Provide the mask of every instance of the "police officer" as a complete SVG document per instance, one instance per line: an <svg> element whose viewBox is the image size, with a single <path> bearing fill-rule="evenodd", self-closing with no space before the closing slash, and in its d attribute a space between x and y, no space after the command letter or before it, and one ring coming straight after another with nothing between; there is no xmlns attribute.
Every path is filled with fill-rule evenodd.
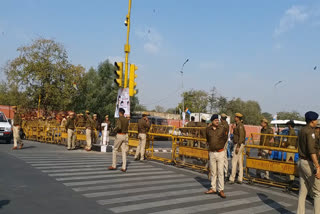
<svg viewBox="0 0 320 214"><path fill-rule="evenodd" d="M225 134L226 132L225 139L226 144L225 142L224 152L225 154L224 161L224 174L226 179L228 176L228 162L227 153L228 143L229 129L229 125L227 121L226 121L228 116L226 114L222 113L220 116L220 120L221 124L225 129Z"/></svg>
<svg viewBox="0 0 320 214"><path fill-rule="evenodd" d="M17 110L17 106L13 106L12 108L14 113L13 127L13 131L14 145L12 149L14 150L18 149L18 144L20 144L19 149L22 149L23 147L23 143L20 137L20 131L22 123L21 115L20 114Z"/></svg>
<svg viewBox="0 0 320 214"><path fill-rule="evenodd" d="M64 129L66 125L67 121L65 114L62 114L61 128L62 127Z"/></svg>
<svg viewBox="0 0 320 214"><path fill-rule="evenodd" d="M297 214L305 214L305 202L309 191L314 200L314 214L320 214L320 167L318 159L319 148L316 144L316 139L315 135L314 130L317 124L317 120L319 115L316 112L310 111L305 114L305 119L308 125L302 128L299 134L298 146L299 150L299 155L298 168L300 179L300 189L299 194Z"/></svg>
<svg viewBox="0 0 320 214"><path fill-rule="evenodd" d="M140 156L140 161L142 161L144 160L146 141L147 136L146 134L148 131L150 127L150 123L148 119L147 114L143 114L141 119L138 122L138 132L139 144L136 151L135 158L136 161L139 160L139 154Z"/></svg>
<svg viewBox="0 0 320 214"><path fill-rule="evenodd" d="M65 129L68 134L67 149L70 150L74 150L75 148L75 142L76 138L75 131L76 126L75 115L73 112L71 112L67 121Z"/></svg>
<svg viewBox="0 0 320 214"><path fill-rule="evenodd" d="M287 122L289 132L288 134L289 138L287 140L286 145L285 147L289 149L296 149L297 140L295 131L294 127L295 125L293 120L291 120ZM286 162L290 162L292 163L294 162L294 158L295 154L293 153L287 153L286 158ZM289 175L289 179L291 184L293 183L295 176L293 175Z"/></svg>
<svg viewBox="0 0 320 214"><path fill-rule="evenodd" d="M274 133L272 128L269 125L269 121L266 119L262 119L261 122L261 127L260 146L271 146L271 142L270 142L273 138ZM263 149L258 151L258 158L263 159L268 159L272 152L273 151ZM265 173L264 173L260 170L256 170L256 175L258 178L262 178L269 179L269 171L265 171Z"/></svg>
<svg viewBox="0 0 320 214"><path fill-rule="evenodd" d="M191 116L191 121L187 123L186 127L190 127L188 128L192 127L196 127L195 118L194 116Z"/></svg>
<svg viewBox="0 0 320 214"><path fill-rule="evenodd" d="M204 194L214 194L218 192L219 196L223 198L227 198L224 192L224 157L225 135L225 129L219 122L219 116L215 113L211 118L212 124L206 128L206 135L207 141L209 148L209 158L211 183L211 188ZM218 183L218 188L217 186Z"/></svg>
<svg viewBox="0 0 320 214"><path fill-rule="evenodd" d="M201 118L201 122L196 123L196 127L198 127L203 128L200 131L200 138L206 138L206 129L208 126L207 122L206 124L207 118L205 115L202 115ZM207 144L200 142L200 146L199 144L200 147L205 148L205 145ZM195 147L198 147L197 143L196 145L195 143Z"/></svg>
<svg viewBox="0 0 320 214"><path fill-rule="evenodd" d="M87 110L85 113L86 113L85 117L86 121L85 128L86 126L86 140L87 144L85 148L85 150L89 152L90 150L91 152L92 142L92 131L94 128L94 123L90 115L90 111Z"/></svg>
<svg viewBox="0 0 320 214"><path fill-rule="evenodd" d="M114 143L113 153L112 166L109 167L109 170L114 170L116 169L117 161L117 153L120 147L121 147L122 155L122 166L121 170L122 172L126 172L126 155L128 144L128 131L129 121L128 119L124 117L125 111L123 108L120 108L119 111L119 118L116 123L116 126L114 131L117 133Z"/></svg>
<svg viewBox="0 0 320 214"><path fill-rule="evenodd" d="M195 118L194 116L191 116L191 121L189 121L186 125L187 128L189 128L196 127ZM196 141L192 140L187 140L187 146L196 146L198 143ZM190 129L185 129L186 130L182 130L186 133L190 136L190 135L194 134L194 130Z"/></svg>
<svg viewBox="0 0 320 214"><path fill-rule="evenodd" d="M109 136L110 126L111 124L109 120L109 116L107 115L106 114L105 119L101 125L103 129L102 140L102 144L104 145L108 145L109 143Z"/></svg>
<svg viewBox="0 0 320 214"><path fill-rule="evenodd" d="M92 134L92 140L93 144L96 144L98 142L99 134L101 130L100 128L100 124L98 120L97 114L94 114L93 117L94 130L95 130Z"/></svg>
<svg viewBox="0 0 320 214"><path fill-rule="evenodd" d="M233 131L234 137L234 142L235 146L234 147L232 162L232 171L230 176L229 181L230 184L234 184L237 168L238 163L239 165L239 173L237 183L242 184L243 178L243 159L242 154L244 149L245 143L246 132L244 126L242 122L243 115L241 113L237 113L236 112L235 117L236 126Z"/></svg>

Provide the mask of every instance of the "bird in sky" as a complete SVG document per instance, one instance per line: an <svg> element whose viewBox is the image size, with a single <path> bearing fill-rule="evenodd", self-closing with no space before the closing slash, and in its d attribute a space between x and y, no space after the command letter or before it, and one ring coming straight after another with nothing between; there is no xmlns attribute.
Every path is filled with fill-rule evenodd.
<svg viewBox="0 0 320 214"><path fill-rule="evenodd" d="M315 71L317 68L317 66L315 66L314 69Z"/></svg>
<svg viewBox="0 0 320 214"><path fill-rule="evenodd" d="M275 83L274 87L275 87L283 82L284 81L277 81L279 82Z"/></svg>

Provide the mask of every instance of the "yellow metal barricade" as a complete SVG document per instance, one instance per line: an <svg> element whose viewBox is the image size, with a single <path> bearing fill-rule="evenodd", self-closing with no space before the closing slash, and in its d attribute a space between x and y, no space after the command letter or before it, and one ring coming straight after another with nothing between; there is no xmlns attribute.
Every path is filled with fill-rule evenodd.
<svg viewBox="0 0 320 214"><path fill-rule="evenodd" d="M76 130L76 140L79 147L84 147L86 144L86 128L84 127L77 127Z"/></svg>
<svg viewBox="0 0 320 214"><path fill-rule="evenodd" d="M208 171L207 166L209 154L206 142L205 133L206 127L196 127L190 128L184 127L186 128L180 128L175 131L173 138L174 139L173 146L173 159L175 163L180 166L184 166L204 171Z"/></svg>
<svg viewBox="0 0 320 214"><path fill-rule="evenodd" d="M166 163L173 163L173 155L172 155L165 157L165 154L161 157L156 155L155 150L155 142L156 144L160 143L165 142L169 145L172 150L172 154L173 154L174 148L173 139L172 137L175 130L175 126L165 125L152 125L148 133L151 142L151 146L147 151L146 149L146 154L148 158L165 162Z"/></svg>
<svg viewBox="0 0 320 214"><path fill-rule="evenodd" d="M135 154L133 150L133 148L137 148L138 144L139 144L138 133L138 124L136 123L131 123L129 124L128 133L128 143L129 149L128 153L132 155L134 155ZM150 148L149 147L149 145L146 145L146 149Z"/></svg>
<svg viewBox="0 0 320 214"><path fill-rule="evenodd" d="M284 181L279 177L285 177L286 181L288 176L297 176L297 166L294 160L294 154L299 152L296 145L297 137L293 136L278 135L268 134L252 133L248 143L245 146L244 156L245 158L245 170L246 174L245 179L249 181L249 183L260 183L284 188L289 189L297 190L297 188L292 187L288 182ZM272 172L278 175L279 179L266 179L259 176L260 172ZM277 159L272 159L268 158L271 152L277 152L278 156ZM250 173L249 169L254 169L259 172L258 176L254 176ZM290 139L295 142L295 146L288 146L287 143ZM284 151L288 157L289 153L293 158L289 160L284 159ZM267 155L262 155L262 153L265 154Z"/></svg>

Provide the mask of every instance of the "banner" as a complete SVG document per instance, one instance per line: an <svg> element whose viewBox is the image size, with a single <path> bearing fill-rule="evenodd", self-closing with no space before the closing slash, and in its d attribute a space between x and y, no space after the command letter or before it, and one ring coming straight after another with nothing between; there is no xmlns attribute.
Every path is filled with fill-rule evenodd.
<svg viewBox="0 0 320 214"><path fill-rule="evenodd" d="M125 116L130 116L130 102L129 89L127 88L119 88L118 93L116 107L115 114L115 118L119 118L119 109L122 108L125 110Z"/></svg>

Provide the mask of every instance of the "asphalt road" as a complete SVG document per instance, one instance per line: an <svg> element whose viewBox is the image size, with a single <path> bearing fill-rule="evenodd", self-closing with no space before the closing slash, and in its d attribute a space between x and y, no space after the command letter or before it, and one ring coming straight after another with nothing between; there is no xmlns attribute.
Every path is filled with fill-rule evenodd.
<svg viewBox="0 0 320 214"><path fill-rule="evenodd" d="M280 189L257 185L225 185L225 191L228 199L222 199L216 195L207 195L203 194L210 185L206 175L188 170L165 165L153 161L143 162L134 162L132 157L129 157L127 174L119 171L108 171L107 167L111 164L111 153L85 152L81 150L69 151L63 146L33 142L25 142L25 147L21 150L11 151L12 145L0 144L0 213L12 214L25 213L33 214L52 213L84 214L93 213L125 213L130 214L137 213L141 214L148 213L204 213L241 213L245 214L252 213L294 213L297 205L297 193L285 193ZM307 202L307 213L312 213L310 202Z"/></svg>

